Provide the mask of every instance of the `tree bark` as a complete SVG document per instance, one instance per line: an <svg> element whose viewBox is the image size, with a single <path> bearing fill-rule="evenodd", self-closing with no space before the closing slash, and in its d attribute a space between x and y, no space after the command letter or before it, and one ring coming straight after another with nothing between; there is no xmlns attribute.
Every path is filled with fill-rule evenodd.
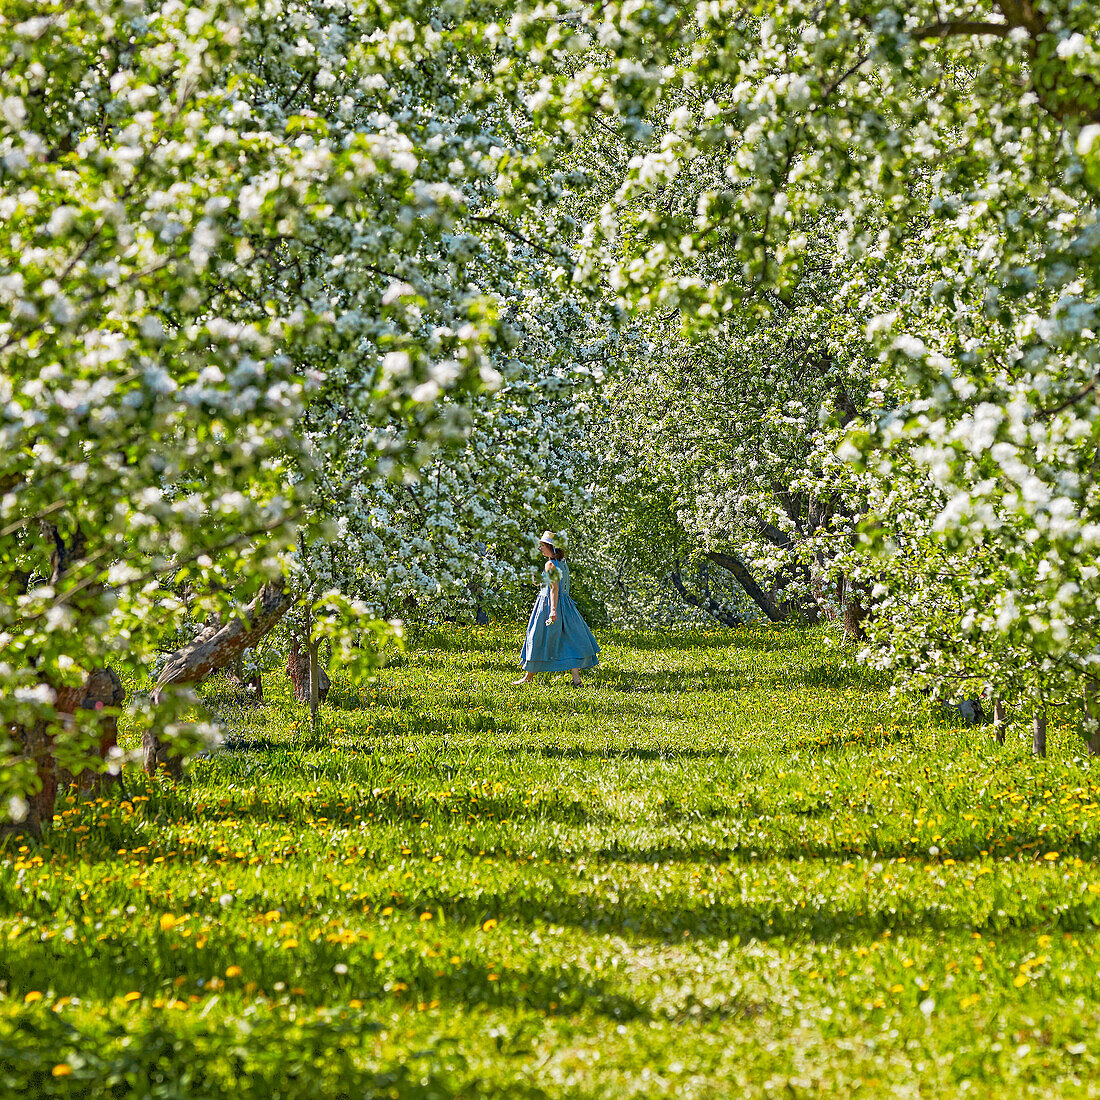
<svg viewBox="0 0 1100 1100"><path fill-rule="evenodd" d="M998 696L994 701L993 713L994 731L994 735L998 744L1004 744L1005 740L1007 720L1005 706L1003 700Z"/></svg>
<svg viewBox="0 0 1100 1100"><path fill-rule="evenodd" d="M295 602L295 598L287 592L283 580L264 585L257 596L239 616L232 617L227 623L206 628L197 638L171 655L161 672L153 696L158 697L167 687L200 682L213 672L226 667L242 653L253 646L272 629Z"/></svg>
<svg viewBox="0 0 1100 1100"><path fill-rule="evenodd" d="M14 732L16 742L21 745L24 757L33 761L38 780L38 789L28 800L28 812L22 828L33 835L40 835L42 826L52 821L59 781L59 776L54 754L54 736L50 731L51 721L39 720L29 727L17 727ZM42 522L42 530L52 543L50 583L56 590L67 572L84 557L88 541L79 527L66 540L57 524ZM83 688L61 685L47 681L46 685L54 692L54 725L67 725L83 694Z"/></svg>
<svg viewBox="0 0 1100 1100"><path fill-rule="evenodd" d="M126 693L116 672L108 667L92 671L85 683L79 705L81 709L103 712L108 708L118 708L126 698ZM117 716L109 712L101 714L98 720L100 735L98 754L101 759L106 761L111 750L117 747ZM119 781L118 773L85 771L81 776L80 785L84 790L98 790L108 784Z"/></svg>
<svg viewBox="0 0 1100 1100"><path fill-rule="evenodd" d="M253 646L272 629L295 602L295 598L287 591L284 580L264 584L257 596L242 612L225 623L218 622L204 629L197 638L171 655L161 672L153 692L153 702L157 703L167 689L186 684L197 684L213 672L226 667L242 653ZM163 764L175 778L181 774L181 764L152 729L143 732L143 753L145 770L151 775Z"/></svg>
<svg viewBox="0 0 1100 1100"><path fill-rule="evenodd" d="M21 827L35 837L41 834L42 826L52 821L60 778L53 751L54 736L50 732L50 722L39 720L29 727L20 727L15 730L17 743L22 745L23 755L34 763L40 789L28 798L28 813ZM54 708L57 720L63 725L70 721L82 695L84 687L61 687L56 689Z"/></svg>
<svg viewBox="0 0 1100 1100"><path fill-rule="evenodd" d="M1047 752L1047 718L1045 709L1040 703L1036 708L1033 720L1033 754L1038 757L1046 758Z"/></svg>
<svg viewBox="0 0 1100 1100"><path fill-rule="evenodd" d="M869 599L865 586L858 586L853 583L849 585L843 607L843 621L845 633L848 637L856 641L864 641L867 637L865 624L870 617Z"/></svg>

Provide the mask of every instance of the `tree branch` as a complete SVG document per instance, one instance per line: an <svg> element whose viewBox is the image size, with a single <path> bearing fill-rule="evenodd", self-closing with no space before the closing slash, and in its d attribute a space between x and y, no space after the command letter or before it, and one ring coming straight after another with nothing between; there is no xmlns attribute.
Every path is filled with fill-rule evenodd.
<svg viewBox="0 0 1100 1100"><path fill-rule="evenodd" d="M493 225L520 242L554 259L558 258L556 253L542 244L531 240L496 217L491 215L470 215L473 222Z"/></svg>
<svg viewBox="0 0 1100 1100"><path fill-rule="evenodd" d="M746 593L773 623L786 620L787 615L756 582L747 566L736 553L706 552L706 558L730 572Z"/></svg>

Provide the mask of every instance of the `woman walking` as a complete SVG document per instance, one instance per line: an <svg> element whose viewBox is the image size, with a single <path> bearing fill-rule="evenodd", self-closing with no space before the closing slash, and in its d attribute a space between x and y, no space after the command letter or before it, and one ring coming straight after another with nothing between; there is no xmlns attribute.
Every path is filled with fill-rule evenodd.
<svg viewBox="0 0 1100 1100"><path fill-rule="evenodd" d="M513 682L518 685L532 681L536 672L571 671L574 686L581 683L580 670L597 665L600 647L569 594L569 569L565 559L565 552L554 532L546 531L540 539L540 551L547 560L543 577L543 585L531 615L520 660L525 676Z"/></svg>

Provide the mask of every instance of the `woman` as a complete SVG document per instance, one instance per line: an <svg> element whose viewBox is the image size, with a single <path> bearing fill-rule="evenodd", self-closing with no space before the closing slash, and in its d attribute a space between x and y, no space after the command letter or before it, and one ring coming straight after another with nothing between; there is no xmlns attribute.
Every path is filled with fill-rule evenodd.
<svg viewBox="0 0 1100 1100"><path fill-rule="evenodd" d="M580 670L597 665L600 648L569 594L569 571L564 552L554 532L548 531L541 536L540 551L547 558L542 587L530 618L525 642L519 659L526 675L513 683L517 685L532 681L536 672L571 671L573 685L581 685Z"/></svg>

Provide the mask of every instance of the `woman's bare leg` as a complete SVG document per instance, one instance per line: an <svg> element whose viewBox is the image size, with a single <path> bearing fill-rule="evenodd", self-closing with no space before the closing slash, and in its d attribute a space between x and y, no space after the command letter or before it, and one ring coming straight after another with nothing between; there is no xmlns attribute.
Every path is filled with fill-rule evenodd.
<svg viewBox="0 0 1100 1100"><path fill-rule="evenodd" d="M531 682L534 678L534 672L528 672L522 677L512 682L514 686L516 686Z"/></svg>
<svg viewBox="0 0 1100 1100"><path fill-rule="evenodd" d="M581 686L582 681L578 667L572 670L572 682L574 686Z"/></svg>

